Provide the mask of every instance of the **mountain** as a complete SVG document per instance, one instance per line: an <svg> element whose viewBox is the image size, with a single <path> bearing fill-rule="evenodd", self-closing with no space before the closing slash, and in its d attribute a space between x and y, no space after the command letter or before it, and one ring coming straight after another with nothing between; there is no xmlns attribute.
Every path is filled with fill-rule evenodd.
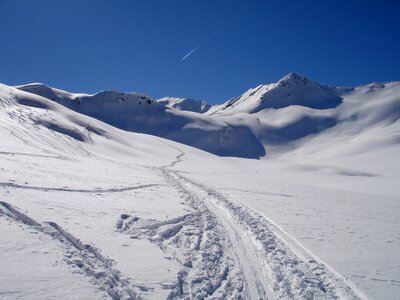
<svg viewBox="0 0 400 300"><path fill-rule="evenodd" d="M169 108L140 93L126 93L115 91L102 91L93 95L83 94L74 94L51 88L43 84L31 84L16 87L15 96L15 101L20 104L40 108L49 108L49 105L58 104L80 114L86 115L121 129L128 131L149 134L169 139L207 151L220 156L235 156L253 158L257 158L265 154L264 148L249 128L240 125L222 121L217 118L196 113ZM57 127L60 131L60 126L52 124L52 128Z"/></svg>
<svg viewBox="0 0 400 300"><path fill-rule="evenodd" d="M166 107L178 109L178 110L189 111L200 113L204 113L208 111L211 107L207 102L203 101L186 98L164 97L165 98L158 99L157 102L166 106Z"/></svg>
<svg viewBox="0 0 400 300"><path fill-rule="evenodd" d="M46 108L52 103L60 105L79 114L86 115L123 130L154 135L195 147L220 156L230 156L256 158L306 144L310 141L323 136L338 136L348 139L356 132L367 132L384 126L398 129L399 109L399 82L366 85L353 88L345 88L322 85L295 73L290 73L275 83L259 86L222 104L211 107L204 102L180 98L163 98L156 101L140 93L128 93L116 91L102 91L92 95L71 93L36 83L16 87L15 98L16 103L33 107ZM61 130L59 125L51 124L51 128ZM388 139L397 139L388 135Z"/></svg>
<svg viewBox="0 0 400 300"><path fill-rule="evenodd" d="M254 113L269 108L279 109L294 105L318 109L322 109L333 108L339 105L343 100L337 91L327 86L321 85L301 75L294 73L290 73L282 78L276 83L265 85L261 85L255 88L249 90L243 94L230 100L212 112L214 113L236 113L241 112Z"/></svg>

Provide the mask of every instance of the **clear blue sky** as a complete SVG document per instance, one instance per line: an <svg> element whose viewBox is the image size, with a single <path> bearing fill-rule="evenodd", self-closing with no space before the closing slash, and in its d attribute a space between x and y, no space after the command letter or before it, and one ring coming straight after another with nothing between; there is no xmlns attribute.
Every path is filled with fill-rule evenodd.
<svg viewBox="0 0 400 300"><path fill-rule="evenodd" d="M400 0L363 1L341 0L332 1L258 0L253 5L251 0L158 0L86 0L0 0L0 82L12 85L33 82L43 82L49 85L71 91L92 93L104 89L114 89L143 92L155 98L166 96L188 97L207 100L212 103L224 101L262 83L275 82L288 72L298 72L318 82L339 85L355 85L377 81L387 81L400 80ZM207 39L196 52L183 61L182 57L195 47Z"/></svg>

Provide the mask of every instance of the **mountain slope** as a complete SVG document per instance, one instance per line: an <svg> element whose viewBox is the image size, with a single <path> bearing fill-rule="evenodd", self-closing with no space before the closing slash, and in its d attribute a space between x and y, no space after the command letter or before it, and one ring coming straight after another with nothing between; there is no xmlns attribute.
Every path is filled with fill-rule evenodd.
<svg viewBox="0 0 400 300"><path fill-rule="evenodd" d="M282 78L276 83L265 85L261 85L255 88L249 90L241 96L233 98L221 106L217 109L213 110L213 113L229 114L241 112L255 113L265 109L272 108L276 109L283 108L293 105L302 106L317 109L322 109L333 108L339 105L342 101L340 95L333 89L329 87L321 85L303 76L294 73L290 73Z"/></svg>
<svg viewBox="0 0 400 300"><path fill-rule="evenodd" d="M265 154L264 148L259 141L249 129L239 125L226 123L216 118L196 113L170 109L146 96L138 93L124 93L116 91L103 91L93 95L79 94L72 94L51 88L41 84L31 84L24 86L18 86L17 89L26 93L16 93L16 101L21 104L36 107L45 107L47 103L56 102L78 113L90 116L123 130L154 135L170 139L222 156L235 156L253 158L257 158Z"/></svg>
<svg viewBox="0 0 400 300"><path fill-rule="evenodd" d="M383 122L395 123L399 119L398 108L400 100L398 96L399 83L374 84L353 88L343 88L324 86L292 72L276 83L259 86L221 105L217 105L208 109L203 102L195 102L189 99L165 98L155 101L141 93L126 93L115 91L103 91L93 95L81 94L73 94L40 84L33 84L16 87L21 90L44 97L41 101L31 99L28 93L16 98L21 105L40 106L47 101L54 101L72 110L92 117L124 130L155 135L193 146L220 156L233 156L255 158L263 156L266 149L269 154L298 146L325 132L340 136L351 136L353 131L368 131ZM382 96L386 101L380 101Z"/></svg>
<svg viewBox="0 0 400 300"><path fill-rule="evenodd" d="M204 101L195 100L187 98L163 97L165 98L158 99L157 102L170 108L174 108L179 110L196 112L199 113L204 113L208 111L211 107L211 105L210 105Z"/></svg>

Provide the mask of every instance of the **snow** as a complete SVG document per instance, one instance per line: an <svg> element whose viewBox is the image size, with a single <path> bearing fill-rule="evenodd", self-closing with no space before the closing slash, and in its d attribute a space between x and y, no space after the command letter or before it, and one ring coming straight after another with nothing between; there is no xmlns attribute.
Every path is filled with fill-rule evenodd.
<svg viewBox="0 0 400 300"><path fill-rule="evenodd" d="M45 123L55 131L66 133L78 140L86 139L81 130L73 130L78 125L96 134L105 134L94 127L86 123L72 111L86 115L109 124L114 127L128 131L150 134L166 138L199 148L221 156L236 156L256 158L265 154L264 148L251 130L245 127L226 123L216 118L201 115L197 113L170 109L146 96L139 93L124 93L116 91L103 91L93 95L74 95L68 98L63 96L68 92L56 92L64 97L56 97L46 98L51 93L41 85L34 89L33 93L36 97L26 91L31 89L32 85L18 87L12 91L17 97L17 102L32 107L46 109L53 111L64 111L66 107L70 109L67 113L71 121L78 123L73 126L62 123L54 124L42 115L37 122Z"/></svg>
<svg viewBox="0 0 400 300"><path fill-rule="evenodd" d="M169 98L166 103L155 101L144 94L103 91L93 95L68 93L39 83L14 87L0 86L0 299L106 299L242 298L249 299L397 299L400 291L399 181L400 177L399 142L400 83L396 82L345 88L324 86L296 74L290 74L274 84L262 85L226 103L201 113L172 105L181 100Z"/></svg>
<svg viewBox="0 0 400 300"><path fill-rule="evenodd" d="M174 108L180 110L196 112L200 113L204 113L208 111L211 107L211 105L210 105L204 101L197 100L186 98L166 97L161 98L156 101L170 108Z"/></svg>
<svg viewBox="0 0 400 300"><path fill-rule="evenodd" d="M89 279L73 272L68 265L63 262L63 256L59 244L51 238L36 231L26 226L18 224L7 218L0 217L0 239L1 237L0 252L2 256L0 264L1 299L39 299L62 298L77 299L83 298L101 299L105 297L89 282ZM28 262L29 268L26 267Z"/></svg>
<svg viewBox="0 0 400 300"><path fill-rule="evenodd" d="M265 85L261 85L255 88L249 90L242 95L232 99L221 106L212 109L213 114L218 113L227 114L242 112L255 113L268 108L281 109L293 105L298 105L312 108L321 109L333 108L339 105L342 101L340 94L335 90L327 86L323 86L301 75L294 73L290 73L281 79L276 83Z"/></svg>
<svg viewBox="0 0 400 300"><path fill-rule="evenodd" d="M274 162L264 161L251 164L231 161L225 165L211 164L206 173L201 166L190 173L190 177L207 186L211 186L227 196L243 203L272 220L325 263L354 283L365 294L372 299L395 299L398 292L399 270L399 234L398 229L400 208L398 196L376 195L366 189L357 192L348 190L355 176L326 174L317 169L311 172L296 171L291 164L284 161ZM377 186L368 176L363 183L364 187L375 184L375 194ZM327 188L326 185L329 180L337 181L335 188ZM186 170L187 166L181 165L179 170Z"/></svg>

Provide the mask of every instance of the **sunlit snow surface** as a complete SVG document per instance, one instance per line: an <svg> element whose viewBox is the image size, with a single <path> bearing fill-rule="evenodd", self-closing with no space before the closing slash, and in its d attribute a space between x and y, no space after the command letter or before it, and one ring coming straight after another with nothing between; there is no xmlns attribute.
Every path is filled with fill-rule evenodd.
<svg viewBox="0 0 400 300"><path fill-rule="evenodd" d="M294 299L326 299L349 298L397 299L400 292L400 191L398 187L400 176L399 148L400 83L375 84L351 89L321 87L310 82L311 88L327 94L328 105L289 96L283 108L273 101L268 105L258 99L283 92L277 83L260 93L265 86L241 96L233 108L212 107L203 115L166 108L143 95L104 92L99 99L91 95L73 94L37 85L16 88L0 85L0 299L164 299L197 298ZM252 157L261 155L258 147L262 146L266 154L259 159L220 157L210 153L244 156L247 144ZM291 84L296 92L303 79L290 75L279 81ZM84 102L94 100L105 106L90 103L83 109ZM159 116L166 127L156 125ZM23 92L34 87L44 90ZM189 138L192 132L197 134L193 141Z"/></svg>

